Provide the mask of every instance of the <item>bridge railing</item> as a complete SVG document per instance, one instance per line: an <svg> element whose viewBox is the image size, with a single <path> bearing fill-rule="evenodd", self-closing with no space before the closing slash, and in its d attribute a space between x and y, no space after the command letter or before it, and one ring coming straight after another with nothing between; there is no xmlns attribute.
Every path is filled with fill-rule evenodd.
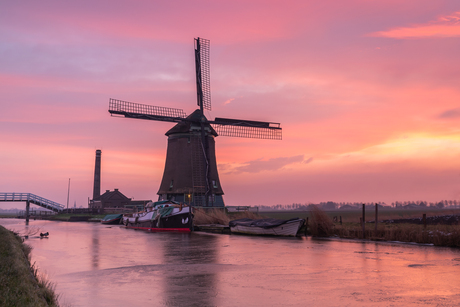
<svg viewBox="0 0 460 307"><path fill-rule="evenodd" d="M29 200L29 194L31 193L0 193L0 200L3 201L25 201Z"/></svg>
<svg viewBox="0 0 460 307"><path fill-rule="evenodd" d="M60 211L64 209L64 206L60 204L31 193L0 193L0 201L12 202L19 201L28 201L49 209L52 209Z"/></svg>

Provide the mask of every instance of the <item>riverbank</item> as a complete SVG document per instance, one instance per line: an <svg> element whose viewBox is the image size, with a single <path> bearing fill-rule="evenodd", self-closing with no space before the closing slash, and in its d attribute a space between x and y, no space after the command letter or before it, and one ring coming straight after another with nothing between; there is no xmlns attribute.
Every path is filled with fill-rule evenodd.
<svg viewBox="0 0 460 307"><path fill-rule="evenodd" d="M270 212L261 212L260 215L252 212L244 212L227 214L221 210L209 210L205 212L196 211L195 216L196 222L200 225L212 224L205 227L199 227L200 231L219 233L229 233L226 228L218 227L214 224L219 224L228 227L229 220L243 218L250 218L254 219L270 217L274 218L287 219L296 217L305 218L308 222L298 232L302 235L317 237L331 237L349 239L363 239L375 241L397 241L411 243L429 244L446 247L460 247L460 210L434 210L430 211L410 210L390 210L382 212L379 216L385 218L375 225L375 221L364 223L364 227L359 221L362 216L362 212L357 210L346 212L334 211L326 212L318 209L305 212L292 211ZM423 214L427 215L424 223L422 218ZM369 220L372 215L368 215Z"/></svg>
<svg viewBox="0 0 460 307"><path fill-rule="evenodd" d="M37 276L37 271L30 262L30 255L31 249L28 245L23 243L22 238L16 234L0 226L0 306L10 307L23 306L39 307L44 306L58 306L57 297L52 288L51 284Z"/></svg>

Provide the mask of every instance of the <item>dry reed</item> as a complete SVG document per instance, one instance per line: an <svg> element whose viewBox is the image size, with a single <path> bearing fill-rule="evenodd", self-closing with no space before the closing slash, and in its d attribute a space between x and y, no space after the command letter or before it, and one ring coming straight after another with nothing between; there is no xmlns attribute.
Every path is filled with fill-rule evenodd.
<svg viewBox="0 0 460 307"><path fill-rule="evenodd" d="M249 211L238 212L238 213L227 214L224 209L210 209L194 208L194 225L207 225L211 224L228 225L230 220L240 219L244 218L257 219L265 218L264 217L253 212Z"/></svg>
<svg viewBox="0 0 460 307"><path fill-rule="evenodd" d="M333 235L333 229L334 225L330 217L323 211L316 206L313 206L311 212L311 220L308 226L309 226L310 234L313 236L324 237Z"/></svg>
<svg viewBox="0 0 460 307"><path fill-rule="evenodd" d="M210 209L204 210L206 209L195 208L194 211L194 217L193 221L195 225L204 225L213 224L228 225L228 224L230 220L228 216L226 214L224 209Z"/></svg>
<svg viewBox="0 0 460 307"><path fill-rule="evenodd" d="M377 231L375 231L375 224L367 224L365 232L365 237L371 240L382 241L390 241L411 242L425 244L432 244L437 246L460 247L460 225L428 225L425 230L424 225L410 224L393 224L379 225ZM357 223L347 223L342 225L336 225L333 230L333 234L342 238L363 238L363 234L362 227Z"/></svg>

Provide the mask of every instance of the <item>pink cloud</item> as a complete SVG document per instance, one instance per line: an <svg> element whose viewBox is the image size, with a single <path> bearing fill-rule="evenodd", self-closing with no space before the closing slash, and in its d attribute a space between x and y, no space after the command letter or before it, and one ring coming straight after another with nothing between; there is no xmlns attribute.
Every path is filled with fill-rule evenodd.
<svg viewBox="0 0 460 307"><path fill-rule="evenodd" d="M286 167L295 166L295 164L306 164L310 163L314 159L310 158L305 160L304 155L298 155L296 156L271 158L267 160L259 159L242 163L242 165L236 165L220 164L218 168L225 170L225 173L234 173L238 174L245 173L257 173L267 171L277 171L281 169Z"/></svg>
<svg viewBox="0 0 460 307"><path fill-rule="evenodd" d="M454 14L439 17L438 19L427 24L420 24L407 27L399 27L393 28L389 30L376 32L369 35L372 36L383 37L400 39L415 38L435 38L458 37L460 36L460 12L452 13Z"/></svg>
<svg viewBox="0 0 460 307"><path fill-rule="evenodd" d="M443 112L439 115L439 118L444 119L453 119L460 118L460 108L456 108L454 109L450 109Z"/></svg>

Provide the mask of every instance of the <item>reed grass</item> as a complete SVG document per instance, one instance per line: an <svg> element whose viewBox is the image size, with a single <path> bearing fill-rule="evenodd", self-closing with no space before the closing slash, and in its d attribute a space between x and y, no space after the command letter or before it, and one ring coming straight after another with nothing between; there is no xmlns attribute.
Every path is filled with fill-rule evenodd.
<svg viewBox="0 0 460 307"><path fill-rule="evenodd" d="M378 213L379 217L379 220L384 220L408 218L420 218L424 213L428 216L460 214L460 208L444 209L430 208L430 207L423 209L410 209L380 208ZM260 213L268 217L283 219L288 219L297 217L302 218L311 218L311 211L287 210L279 210L277 211L261 211ZM323 210L330 218L337 217L342 217L342 222L358 223L362 214L362 209L355 209L353 210L337 210L329 211ZM371 221L375 219L375 210L373 209L366 208L366 221Z"/></svg>
<svg viewBox="0 0 460 307"><path fill-rule="evenodd" d="M413 224L379 224L376 232L374 223L365 225L365 238L367 239L379 241L392 241L409 242L425 244L432 244L436 246L455 247L460 247L460 225L428 225L425 229L423 225ZM363 239L363 233L362 226L358 223L345 223L342 225L334 225L333 230L333 235L343 238L354 238Z"/></svg>
<svg viewBox="0 0 460 307"><path fill-rule="evenodd" d="M363 233L362 224L354 222L333 223L328 213L315 206L310 213L310 221L308 225L308 231L312 236L321 237L336 236L341 238L360 239L364 238L377 241L390 241L409 242L425 244L432 244L436 246L455 247L460 247L460 225L427 225L425 229L424 225L404 223L398 224L389 223L387 224L381 223L377 225L377 231L374 223L365 223L365 229ZM413 217L413 213L407 212L403 218ZM393 219L402 218L399 215ZM446 214L451 213L446 210ZM439 215L439 211L437 214L430 215Z"/></svg>
<svg viewBox="0 0 460 307"><path fill-rule="evenodd" d="M193 221L195 225L205 225L212 224L227 225L230 220L228 216L226 214L224 209L209 209L195 208L194 211L194 216Z"/></svg>
<svg viewBox="0 0 460 307"><path fill-rule="evenodd" d="M207 225L211 224L228 225L231 220L246 218L255 219L260 219L265 217L253 212L246 211L235 213L227 213L224 208L220 209L212 209L194 208L194 225Z"/></svg>
<svg viewBox="0 0 460 307"><path fill-rule="evenodd" d="M312 236L316 236L323 237L331 236L333 233L333 227L334 225L331 218L322 210L317 207L318 206L313 206L310 215L309 229Z"/></svg>
<svg viewBox="0 0 460 307"><path fill-rule="evenodd" d="M57 297L54 291L54 286L43 277L40 276L37 269L33 263L31 266L30 259L31 247L23 243L22 238L16 234L0 226L0 306L10 307L17 306L35 306L39 307L44 306L58 306Z"/></svg>

